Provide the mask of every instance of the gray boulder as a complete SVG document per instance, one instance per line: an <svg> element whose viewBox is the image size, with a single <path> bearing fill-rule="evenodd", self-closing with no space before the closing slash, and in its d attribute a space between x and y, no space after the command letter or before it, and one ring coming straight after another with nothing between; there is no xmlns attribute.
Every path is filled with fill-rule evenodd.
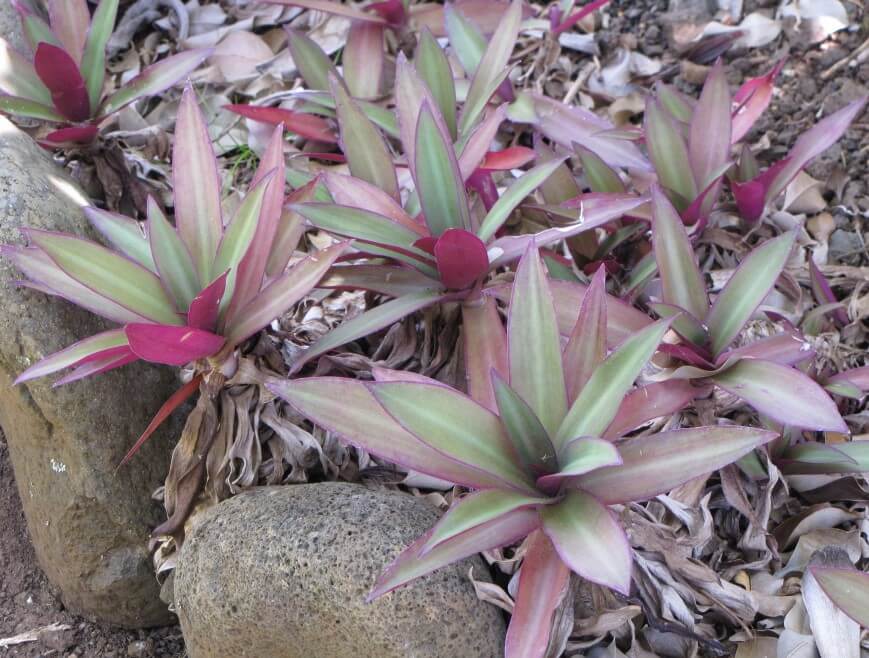
<svg viewBox="0 0 869 658"><path fill-rule="evenodd" d="M438 512L427 501L403 493L343 483L326 483L262 488L239 495L205 511L194 522L181 551L175 573L175 603L190 658L257 657L286 658L493 658L503 654L504 621L497 607L479 601L467 576L472 566L476 578L483 579L489 572L479 557L439 570L368 604L364 600L383 568L438 519Z"/></svg>
<svg viewBox="0 0 869 658"><path fill-rule="evenodd" d="M119 461L177 385L171 369L134 365L52 390L50 377L13 387L14 378L35 361L80 339L108 328L102 320L63 300L11 284L22 277L7 260L0 258L0 424L5 434L28 526L41 566L69 609L94 619L129 627L154 626L172 619L160 595L147 552L148 532L162 520L161 509L150 497L167 472L171 438L179 434L178 418L157 433L130 465L116 471ZM0 243L21 243L19 227L28 226L93 236L78 206L85 202L80 192L40 147L6 120L0 117Z"/></svg>

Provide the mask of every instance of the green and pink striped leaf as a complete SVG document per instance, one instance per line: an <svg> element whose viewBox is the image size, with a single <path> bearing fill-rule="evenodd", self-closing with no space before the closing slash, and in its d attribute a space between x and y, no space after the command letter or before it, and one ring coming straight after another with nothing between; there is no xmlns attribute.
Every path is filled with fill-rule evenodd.
<svg viewBox="0 0 869 658"><path fill-rule="evenodd" d="M330 90L335 99L340 133L340 143L353 176L371 183L381 189L395 199L400 199L396 175L391 154L384 139L376 127L365 115L348 93L341 82L330 75Z"/></svg>
<svg viewBox="0 0 869 658"><path fill-rule="evenodd" d="M617 445L623 464L598 469L576 478L575 485L606 504L617 504L635 501L640 502L668 492L691 479L716 471L748 454L753 450L777 437L778 433L754 428L721 426L674 430L623 441Z"/></svg>
<svg viewBox="0 0 869 658"><path fill-rule="evenodd" d="M383 407L406 429L424 443L445 455L501 480L504 487L528 493L535 493L532 481L522 469L512 445L498 417L469 398L449 387L401 382L384 382L372 385L372 391Z"/></svg>
<svg viewBox="0 0 869 658"><path fill-rule="evenodd" d="M441 544L424 555L421 554L429 536L428 532L417 540L400 555L384 572L378 579L368 598L369 602L404 584L438 569L480 552L510 545L520 540L535 530L540 523L536 511L525 509L520 509L513 512L505 514L489 522L471 529Z"/></svg>
<svg viewBox="0 0 869 658"><path fill-rule="evenodd" d="M551 541L543 531L537 530L530 535L521 568L515 599L515 604L507 632L505 654L506 658L538 658L548 645L551 633L553 615L567 592L570 582L570 569L560 558Z"/></svg>
<svg viewBox="0 0 869 658"><path fill-rule="evenodd" d="M607 324L606 311L606 300L605 267L601 266L595 273L581 304L576 323L564 349L563 357L565 381L568 404L573 404L595 370L606 359L606 328Z"/></svg>
<svg viewBox="0 0 869 658"><path fill-rule="evenodd" d="M555 435L567 412L567 401L559 335L553 299L537 249L529 247L519 264L514 280L508 320L508 332L510 385L529 406L551 437Z"/></svg>
<svg viewBox="0 0 869 658"><path fill-rule="evenodd" d="M714 356L721 354L733 341L774 286L786 263L796 238L796 232L791 232L765 242L753 250L742 262L719 294L709 312L705 322L711 338L711 348Z"/></svg>
<svg viewBox="0 0 869 658"><path fill-rule="evenodd" d="M585 436L600 436L615 418L625 396L654 353L670 326L668 321L660 321L646 327L629 338L600 365L595 370L571 407L555 435L556 446L560 453L570 440Z"/></svg>
<svg viewBox="0 0 869 658"><path fill-rule="evenodd" d="M173 186L175 193L175 221L178 232L189 250L201 283L210 280L212 265L223 230L220 189L220 181L216 160L203 115L197 103L194 89L189 85L184 91L177 113L173 159Z"/></svg>
<svg viewBox="0 0 869 658"><path fill-rule="evenodd" d="M380 96L383 82L385 58L384 47L384 25L369 20L358 20L351 23L342 57L344 79L353 97L364 99L374 99Z"/></svg>
<svg viewBox="0 0 869 658"><path fill-rule="evenodd" d="M274 394L287 401L297 412L351 444L399 466L459 484L479 489L502 489L504 484L500 479L450 458L421 442L398 423L380 404L369 389L370 385L358 380L333 377L315 377L292 380L270 380L267 385Z"/></svg>
<svg viewBox="0 0 869 658"><path fill-rule="evenodd" d="M583 491L571 491L557 504L541 508L540 513L543 531L549 538L562 561L573 571L589 581L614 589L624 595L629 593L631 580L632 554L628 540L621 526L606 507L594 497Z"/></svg>
<svg viewBox="0 0 869 658"><path fill-rule="evenodd" d="M168 324L181 324L181 320L156 275L143 267L95 243L68 235L32 229L28 229L28 234L35 245L41 249L68 275L97 294L153 321Z"/></svg>
<svg viewBox="0 0 869 658"><path fill-rule="evenodd" d="M104 100L97 113L100 116L106 116L114 113L140 98L147 96L154 96L159 94L183 80L201 64L212 52L208 49L184 51L183 52L160 61L146 68L137 76ZM181 111L179 107L179 119Z"/></svg>
<svg viewBox="0 0 869 658"><path fill-rule="evenodd" d="M101 97L105 76L106 48L114 28L118 10L119 0L100 0L91 19L80 65L81 71L87 86L91 107L98 107Z"/></svg>
<svg viewBox="0 0 869 658"><path fill-rule="evenodd" d="M77 342L70 346L44 358L24 371L15 379L14 384L18 384L54 373L66 368L78 366L91 362L112 358L129 353L128 343L123 329L114 329L100 333Z"/></svg>
<svg viewBox="0 0 869 658"><path fill-rule="evenodd" d="M761 359L742 359L733 366L711 378L712 382L747 402L762 413L783 424L801 428L848 433L848 427L842 418L835 403L821 387L806 375L796 369Z"/></svg>
<svg viewBox="0 0 869 658"><path fill-rule="evenodd" d="M336 259L342 255L348 246L348 242L341 242L318 252L312 253L273 280L228 322L224 331L229 346L234 347L269 324L273 320L279 317L311 291L334 263Z"/></svg>

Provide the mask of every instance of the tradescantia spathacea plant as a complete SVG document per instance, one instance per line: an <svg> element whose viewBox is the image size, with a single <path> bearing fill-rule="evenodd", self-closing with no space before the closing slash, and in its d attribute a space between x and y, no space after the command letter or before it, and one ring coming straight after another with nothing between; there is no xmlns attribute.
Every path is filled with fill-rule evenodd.
<svg viewBox="0 0 869 658"><path fill-rule="evenodd" d="M644 203L645 198L630 194L593 194L580 197L574 221L565 226L547 228L534 234L502 235L502 228L512 213L562 164L558 157L541 163L514 179L502 179L503 192L499 192L493 175L500 169L510 170L527 162L529 149L512 149L493 153L488 150L504 117L503 108L486 106L504 80L503 70L519 26L521 5L514 3L496 31L473 80L461 113L456 110L454 83L444 54L433 40L417 52L415 66L400 55L396 67L396 101L399 133L406 163L397 164L385 138L334 74L329 79L341 130L340 141L352 176L325 171L311 185L321 186L327 201L307 201L290 207L315 227L352 240L359 253L354 263L334 266L322 287L364 289L395 298L360 315L327 334L294 364L297 369L318 355L383 328L420 309L445 301L477 302L489 273L516 261L531 241L542 247L600 226ZM492 309L480 313L480 321L492 315Z"/></svg>
<svg viewBox="0 0 869 658"><path fill-rule="evenodd" d="M183 79L201 64L209 54L209 50L192 50L169 57L146 68L137 76L110 94L104 94L106 67L106 46L114 28L119 0L100 0L92 17L85 0L48 0L49 23L23 7L19 6L24 34L31 49L30 53L17 52L5 39L0 38L0 112L13 116L35 119L57 126L42 139L49 145L89 143L97 136L100 124L107 118L139 98L156 95Z"/></svg>
<svg viewBox="0 0 869 658"><path fill-rule="evenodd" d="M509 364L486 374L496 404L489 409L454 389L419 375L375 368L375 382L326 377L271 381L268 388L313 422L383 459L473 489L458 500L434 527L405 550L380 576L368 598L373 599L418 577L477 552L527 542L505 648L507 658L541 658L546 652L554 613L567 589L571 572L627 595L631 587L632 555L628 538L609 506L650 499L692 478L716 471L777 436L774 432L746 427L694 427L618 441L648 410L645 402L628 394L669 328L670 321L657 321L634 334L606 356L606 299L603 270L599 270L584 299L570 340L562 352L555 308L539 254L532 245L517 266L505 341Z"/></svg>
<svg viewBox="0 0 869 658"><path fill-rule="evenodd" d="M786 332L740 347L732 347L743 328L773 288L791 253L795 240L795 233L791 232L765 242L750 252L711 304L695 255L682 219L661 188L652 186L652 231L653 247L661 282L662 300L650 302L650 308L663 317L673 318L673 328L680 338L675 344L665 344L662 348L677 364L670 376L718 386L742 399L766 416L782 424L801 428L848 433L848 429L834 402L821 386L795 367L813 355L811 347L797 331Z"/></svg>
<svg viewBox="0 0 869 658"><path fill-rule="evenodd" d="M167 415L213 376L232 376L234 349L310 292L347 245L341 242L287 267L302 231L282 210L284 200L282 131L277 128L264 154L249 191L231 218L224 222L218 168L204 120L191 86L184 91L178 111L173 156L175 226L171 225L153 198L149 199L147 223L142 224L129 218L92 207L84 209L87 217L112 248L73 235L25 228L28 246L4 245L1 253L26 275L23 285L58 296L120 325L70 346L28 367L15 381L20 383L69 369L54 385L65 384L140 360L177 366L194 363L194 378L166 403L127 456L127 460Z"/></svg>

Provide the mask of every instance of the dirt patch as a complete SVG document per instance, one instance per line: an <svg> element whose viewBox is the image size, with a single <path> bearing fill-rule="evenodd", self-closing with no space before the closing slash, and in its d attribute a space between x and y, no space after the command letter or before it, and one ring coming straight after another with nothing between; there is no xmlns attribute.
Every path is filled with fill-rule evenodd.
<svg viewBox="0 0 869 658"><path fill-rule="evenodd" d="M12 656L24 658L62 657L67 658L182 658L185 654L181 633L177 626L146 631L129 631L107 627L86 620L68 612L54 595L51 587L38 565L26 526L4 437L0 434L0 575L0 646L4 639L55 624L70 627L65 629L45 631L39 634L39 639L0 649L0 656Z"/></svg>

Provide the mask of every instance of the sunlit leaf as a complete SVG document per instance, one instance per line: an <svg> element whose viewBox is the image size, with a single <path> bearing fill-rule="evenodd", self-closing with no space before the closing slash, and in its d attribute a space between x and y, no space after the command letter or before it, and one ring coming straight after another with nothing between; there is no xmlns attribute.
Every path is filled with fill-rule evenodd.
<svg viewBox="0 0 869 658"><path fill-rule="evenodd" d="M156 271L156 266L153 259L148 238L143 229L144 224L125 216L91 206L82 209L85 215L96 230L100 232L115 248L145 267L152 271Z"/></svg>
<svg viewBox="0 0 869 658"><path fill-rule="evenodd" d="M549 161L539 165L530 170L514 181L501 196L485 217L478 231L479 238L485 242L490 240L509 217L515 208L550 176L564 160L563 158Z"/></svg>
<svg viewBox="0 0 869 658"><path fill-rule="evenodd" d="M28 233L32 241L50 256L53 261L66 273L74 279L97 293L156 322L168 324L181 324L181 320L158 279L153 273L137 264L105 248L90 241L58 233L29 229Z"/></svg>
<svg viewBox="0 0 869 658"><path fill-rule="evenodd" d="M80 68L87 85L91 107L97 107L99 103L105 78L105 57L107 44L114 28L119 4L119 0L101 0L95 9L88 32Z"/></svg>

